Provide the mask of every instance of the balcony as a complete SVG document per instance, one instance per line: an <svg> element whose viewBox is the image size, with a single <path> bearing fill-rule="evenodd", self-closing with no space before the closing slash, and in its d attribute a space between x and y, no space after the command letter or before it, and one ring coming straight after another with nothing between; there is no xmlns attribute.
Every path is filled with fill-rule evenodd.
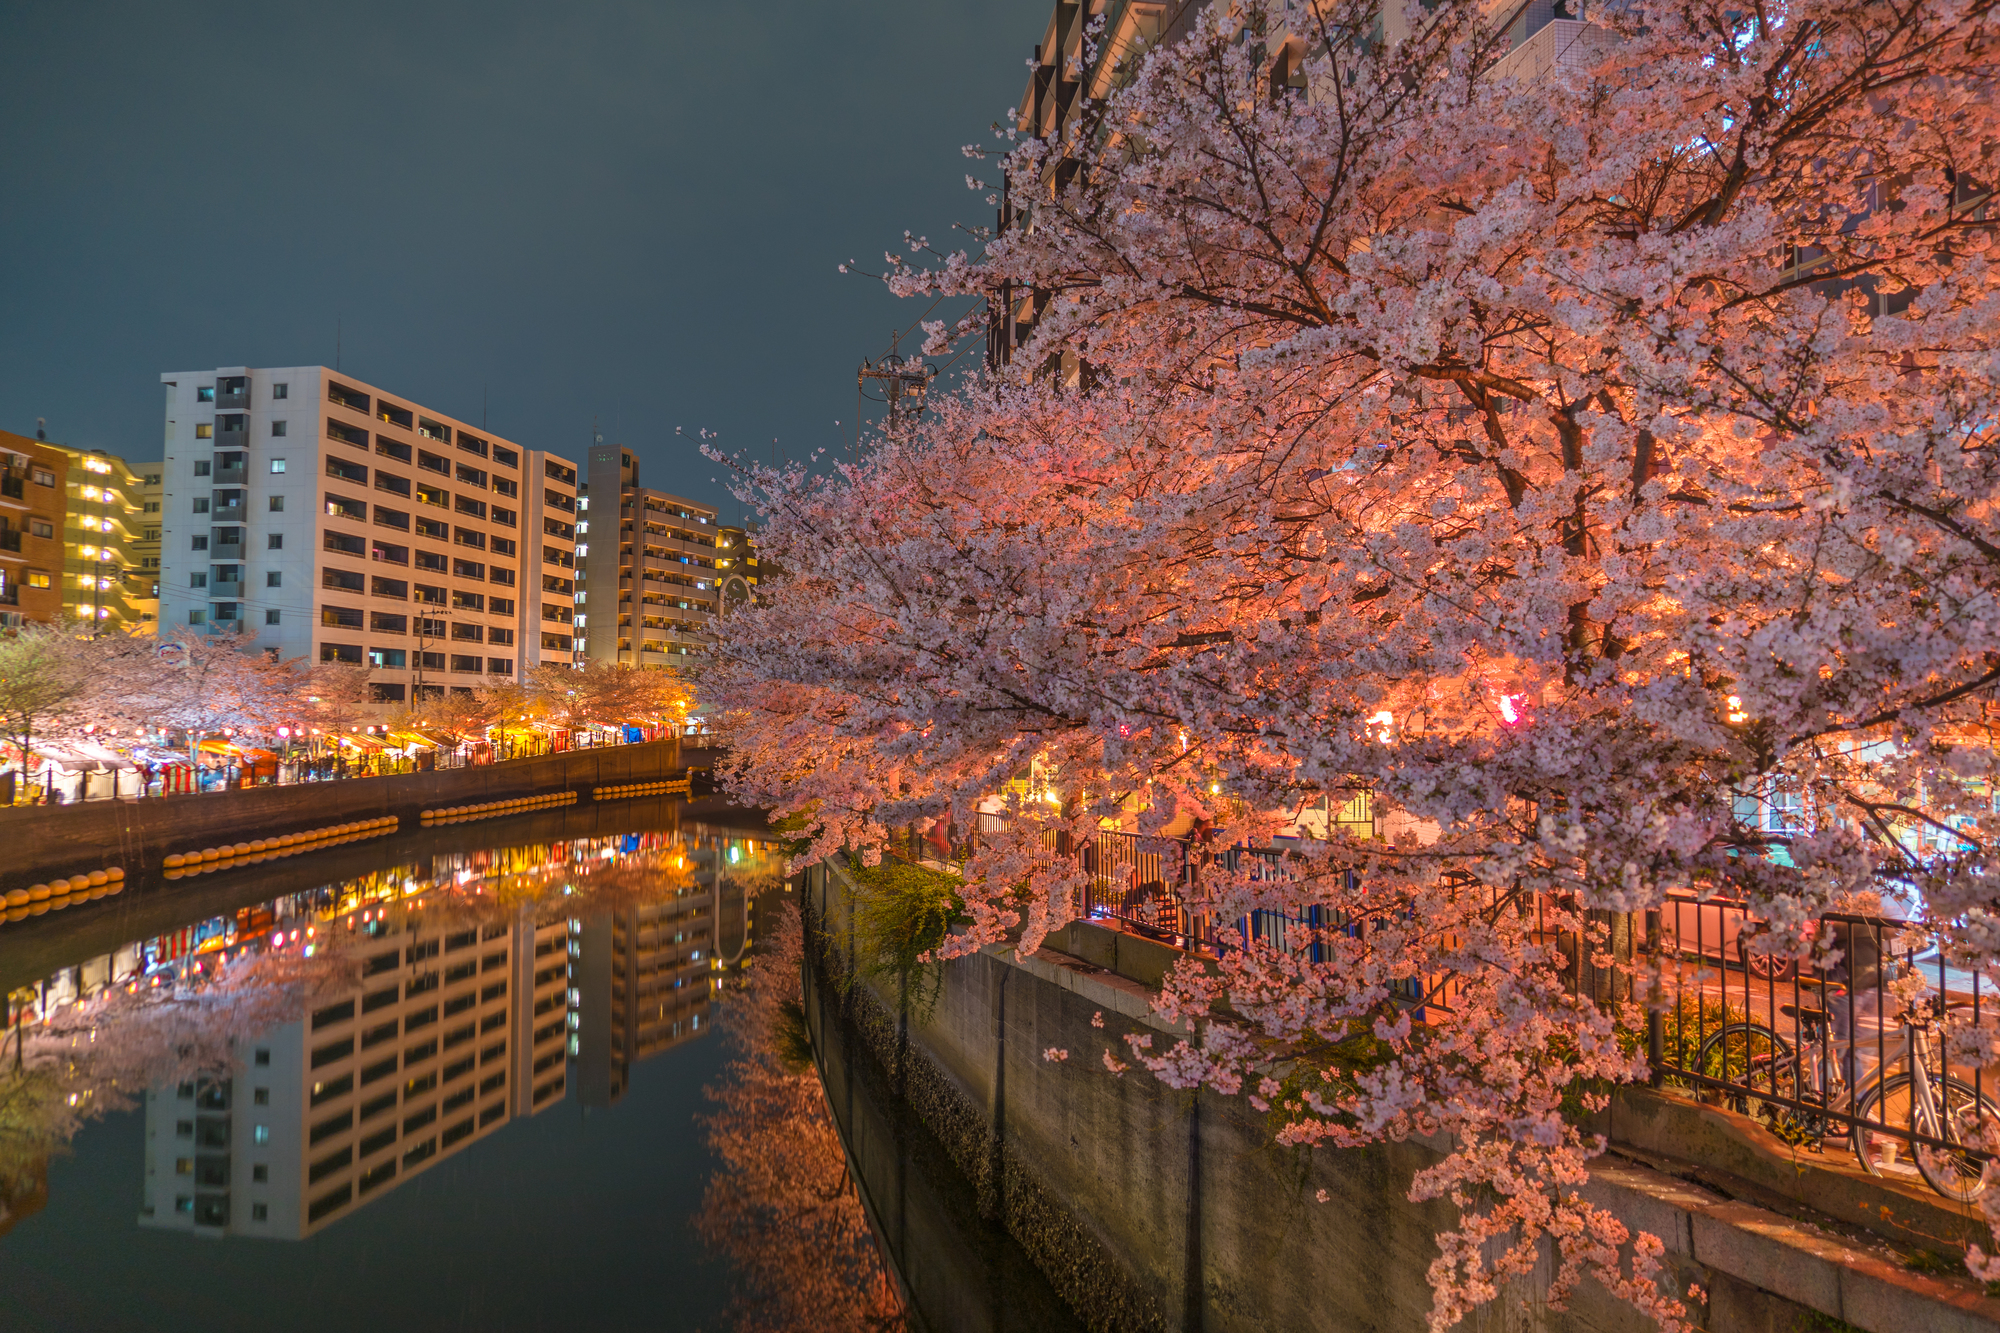
<svg viewBox="0 0 2000 1333"><path fill-rule="evenodd" d="M247 485L247 465L239 464L232 466L217 466L213 471L213 482L218 485Z"/></svg>
<svg viewBox="0 0 2000 1333"><path fill-rule="evenodd" d="M22 540L23 534L21 530L12 528L0 528L0 551L19 553L22 549Z"/></svg>
<svg viewBox="0 0 2000 1333"><path fill-rule="evenodd" d="M25 496L25 478L13 475L0 476L0 497L11 499L24 502Z"/></svg>

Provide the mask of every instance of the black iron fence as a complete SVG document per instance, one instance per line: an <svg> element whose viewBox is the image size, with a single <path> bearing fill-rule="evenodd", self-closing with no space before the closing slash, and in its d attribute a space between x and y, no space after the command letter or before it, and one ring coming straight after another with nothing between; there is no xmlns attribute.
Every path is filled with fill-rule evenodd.
<svg viewBox="0 0 2000 1333"><path fill-rule="evenodd" d="M1740 902L1676 892L1658 909L1641 913L1582 912L1555 913L1548 899L1530 894L1494 907L1527 916L1530 939L1550 950L1570 989L1604 1003L1635 999L1647 1017L1644 1038L1655 1077L1759 1119L1783 1139L1804 1150L1850 1152L1870 1175L1923 1181L1953 1200L1970 1201L1985 1189L1984 1129L2000 1123L1991 1070L1954 1058L1944 1037L1948 1023L1989 1031L1995 1024L1992 983L1950 965L1941 950L1894 917L1829 913L1801 928L1830 938L1835 963L1803 968L1767 947L1770 927ZM1197 840L1103 830L1083 840L1053 830L1044 835L1049 855L1075 855L1086 877L1078 915L1214 957L1256 941L1314 962L1330 961L1335 938L1368 929L1330 908L1309 905L1293 913L1259 910L1226 922L1204 907L1203 876L1220 872L1285 882L1299 875L1349 874L1283 848L1210 848ZM941 826L926 834L910 829L890 849L898 857L939 865L962 864L977 845L976 830L954 839ZM1436 974L1398 983L1397 998L1446 1020L1459 988L1455 977Z"/></svg>

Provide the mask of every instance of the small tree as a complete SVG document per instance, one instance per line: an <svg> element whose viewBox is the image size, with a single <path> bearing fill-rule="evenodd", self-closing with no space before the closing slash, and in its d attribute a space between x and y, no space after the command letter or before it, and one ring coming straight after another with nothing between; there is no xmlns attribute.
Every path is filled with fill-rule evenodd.
<svg viewBox="0 0 2000 1333"><path fill-rule="evenodd" d="M88 667L92 645L69 626L28 624L0 635L0 734L17 754L24 779L31 765L31 746L36 737L82 718L84 707L101 682Z"/></svg>
<svg viewBox="0 0 2000 1333"><path fill-rule="evenodd" d="M524 731L543 713L543 704L538 694L526 685L511 681L505 681L480 688L477 692L478 701L489 720L489 726L497 730L499 757L505 758L508 731Z"/></svg>

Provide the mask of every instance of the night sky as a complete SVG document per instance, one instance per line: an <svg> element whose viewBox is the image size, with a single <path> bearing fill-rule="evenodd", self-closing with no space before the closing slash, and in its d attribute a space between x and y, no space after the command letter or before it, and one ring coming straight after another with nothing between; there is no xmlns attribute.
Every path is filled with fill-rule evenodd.
<svg viewBox="0 0 2000 1333"><path fill-rule="evenodd" d="M0 427L29 435L46 416L50 438L147 461L160 455L162 370L335 362L362 379L528 444L582 457L593 426L639 453L644 482L736 508L688 440L704 426L733 448L798 455L842 443L856 416L855 368L924 310L835 267L853 257L872 273L906 228L942 242L954 222L988 224L993 212L965 187L960 144L983 140L1019 95L1050 1L770 0L766 3L410 3L23 2L0 6Z"/></svg>

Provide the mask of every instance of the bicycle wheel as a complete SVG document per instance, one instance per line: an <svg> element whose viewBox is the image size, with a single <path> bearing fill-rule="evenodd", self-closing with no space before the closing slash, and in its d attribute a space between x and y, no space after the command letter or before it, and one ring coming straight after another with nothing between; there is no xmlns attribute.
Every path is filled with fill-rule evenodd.
<svg viewBox="0 0 2000 1333"><path fill-rule="evenodd" d="M1988 1098L1978 1095L1972 1086L1954 1077L1944 1079L1942 1091L1934 1081L1931 1092L1942 1113L1942 1124L1931 1132L1948 1143L1969 1146L1982 1142L1982 1126L2000 1118L2000 1109ZM1964 1148L1938 1149L1919 1144L1916 1163L1925 1180L1942 1196L1960 1202L1973 1202L1984 1192L1984 1158Z"/></svg>
<svg viewBox="0 0 2000 1333"><path fill-rule="evenodd" d="M1907 1179L1917 1176L1916 1164L1909 1152L1908 1133L1915 1128L1915 1107L1911 1092L1911 1079L1907 1073L1899 1073L1869 1087L1855 1100L1853 1111L1856 1122L1851 1129L1851 1143L1859 1162L1871 1175Z"/></svg>
<svg viewBox="0 0 2000 1333"><path fill-rule="evenodd" d="M1828 1129L1821 1094L1814 1084L1798 1051L1787 1038L1760 1024L1737 1022L1711 1035L1698 1058L1702 1072L1710 1077L1728 1080L1732 1085L1722 1094L1727 1107L1761 1122L1786 1143L1818 1150Z"/></svg>
<svg viewBox="0 0 2000 1333"><path fill-rule="evenodd" d="M1704 1040L1697 1053L1696 1071L1708 1078L1720 1080L1730 1085L1723 1093L1725 1104L1741 1113L1750 1114L1752 1093L1762 1090L1789 1096L1789 1092L1776 1085L1789 1079L1789 1087L1796 1087L1796 1053L1789 1040L1764 1025L1749 1021L1726 1024Z"/></svg>

